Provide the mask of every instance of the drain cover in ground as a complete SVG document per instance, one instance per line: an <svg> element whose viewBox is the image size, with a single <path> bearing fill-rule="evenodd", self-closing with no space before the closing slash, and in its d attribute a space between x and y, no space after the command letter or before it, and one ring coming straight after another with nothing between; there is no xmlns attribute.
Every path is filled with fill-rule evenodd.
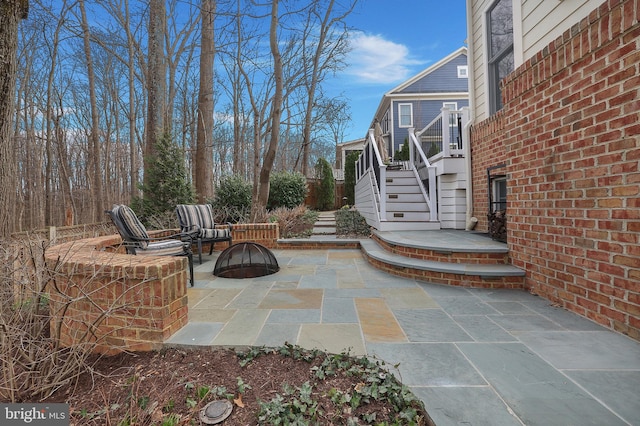
<svg viewBox="0 0 640 426"><path fill-rule="evenodd" d="M225 420L232 412L233 406L228 400L217 400L209 403L204 407L200 411L200 419L203 423L208 424L217 424Z"/></svg>

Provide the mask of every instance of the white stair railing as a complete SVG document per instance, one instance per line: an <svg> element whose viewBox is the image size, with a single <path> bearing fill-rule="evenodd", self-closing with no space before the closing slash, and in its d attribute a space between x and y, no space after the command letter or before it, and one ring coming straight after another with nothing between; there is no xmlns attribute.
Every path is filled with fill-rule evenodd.
<svg viewBox="0 0 640 426"><path fill-rule="evenodd" d="M374 210L378 213L378 221L386 221L386 170L387 166L383 161L375 140L374 134L374 130L370 128L363 150L356 163L356 182L358 182L369 173L375 175L375 179L371 179L377 186L377 192L379 195L378 208Z"/></svg>
<svg viewBox="0 0 640 426"><path fill-rule="evenodd" d="M413 128L410 128L408 141L409 145L410 163L413 170L417 178L421 183L421 190L426 201L429 207L430 221L438 221L438 208L436 187L436 171L437 167L430 164L415 133Z"/></svg>

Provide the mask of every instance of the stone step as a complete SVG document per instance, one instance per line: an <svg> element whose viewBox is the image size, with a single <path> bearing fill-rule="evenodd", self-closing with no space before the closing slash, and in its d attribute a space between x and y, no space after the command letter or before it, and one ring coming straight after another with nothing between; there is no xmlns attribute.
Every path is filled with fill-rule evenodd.
<svg viewBox="0 0 640 426"><path fill-rule="evenodd" d="M335 234L336 232L336 228L334 227L318 227L316 224L313 229L313 234L317 235L318 234Z"/></svg>
<svg viewBox="0 0 640 426"><path fill-rule="evenodd" d="M321 237L331 236L336 234L336 225L335 216L334 212L320 212L318 218L313 227L312 236Z"/></svg>
<svg viewBox="0 0 640 426"><path fill-rule="evenodd" d="M418 280L441 284L466 287L481 288L524 288L525 271L508 264L477 264L455 263L416 259L388 252L372 239L362 239L360 243L361 249L365 256L377 268L396 275L411 277Z"/></svg>

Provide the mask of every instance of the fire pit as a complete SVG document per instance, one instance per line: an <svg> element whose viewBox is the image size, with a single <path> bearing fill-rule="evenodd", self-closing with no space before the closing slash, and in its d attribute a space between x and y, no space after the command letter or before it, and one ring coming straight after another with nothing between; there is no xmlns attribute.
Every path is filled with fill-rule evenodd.
<svg viewBox="0 0 640 426"><path fill-rule="evenodd" d="M279 270L279 266L275 257L269 249L256 243L246 242L242 242L231 246L224 250L219 256L216 262L213 273L216 276L224 278L250 278L263 276L273 274Z"/></svg>

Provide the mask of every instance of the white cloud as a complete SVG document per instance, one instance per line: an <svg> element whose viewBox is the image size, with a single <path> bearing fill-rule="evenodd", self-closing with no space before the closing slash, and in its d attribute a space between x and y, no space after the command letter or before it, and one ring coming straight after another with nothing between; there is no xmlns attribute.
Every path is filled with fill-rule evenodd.
<svg viewBox="0 0 640 426"><path fill-rule="evenodd" d="M350 36L350 44L351 50L347 59L348 66L347 73L355 77L361 82L366 83L385 84L401 82L409 78L412 74L412 66L423 63L410 57L409 49L404 45L387 40L379 35L366 34L362 32L353 32Z"/></svg>

